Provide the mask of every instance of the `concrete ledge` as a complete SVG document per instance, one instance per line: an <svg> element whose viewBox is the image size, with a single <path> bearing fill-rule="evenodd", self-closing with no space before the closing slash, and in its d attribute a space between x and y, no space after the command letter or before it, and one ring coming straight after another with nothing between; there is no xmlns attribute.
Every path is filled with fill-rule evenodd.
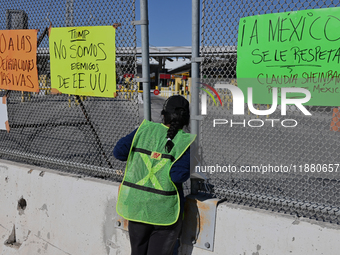
<svg viewBox="0 0 340 255"><path fill-rule="evenodd" d="M114 228L116 214L115 209L119 184L90 178L83 178L36 167L0 160L0 254L7 255L37 255L41 254L62 255L68 254L77 255L86 255L117 254L129 254L130 249L127 232Z"/></svg>
<svg viewBox="0 0 340 255"><path fill-rule="evenodd" d="M209 255L213 254L220 255L259 255L263 254L274 255L322 255L334 255L339 254L340 248L340 226L334 224L321 222L263 210L254 208L227 203L223 203L218 205L216 216L215 239L213 252L200 249L187 245L182 245L181 250L181 254Z"/></svg>
<svg viewBox="0 0 340 255"><path fill-rule="evenodd" d="M117 217L115 209L119 184L92 178L84 178L37 167L0 160L0 255L38 255L42 254L55 255L111 255L115 254L126 255L130 254L128 232L116 227ZM328 255L339 254L340 248L340 226L291 216L227 203L222 203L217 206L214 247L213 252L183 244L180 248L180 254L192 255L259 255L263 254L274 255L319 255L323 254Z"/></svg>

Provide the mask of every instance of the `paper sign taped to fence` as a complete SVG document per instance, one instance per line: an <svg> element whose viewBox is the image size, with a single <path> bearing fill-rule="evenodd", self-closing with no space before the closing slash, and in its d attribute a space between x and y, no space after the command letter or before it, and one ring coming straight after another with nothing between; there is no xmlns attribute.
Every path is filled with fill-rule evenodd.
<svg viewBox="0 0 340 255"><path fill-rule="evenodd" d="M112 26L95 26L91 27L74 27L52 28L50 34L49 41L51 72L51 88L67 94L83 95L101 97L113 97L116 90L115 53L115 28Z"/></svg>
<svg viewBox="0 0 340 255"><path fill-rule="evenodd" d="M282 87L298 87L308 89L311 93L311 98L306 105L325 106L339 106L340 100L340 7L333 8L314 9L253 16L240 19L238 37L237 60L237 70L238 86L245 92L249 86L253 88L253 102L260 104L272 104L272 88L277 87L279 92ZM303 95L293 94L289 97L298 97Z"/></svg>
<svg viewBox="0 0 340 255"><path fill-rule="evenodd" d="M37 69L37 30L0 30L0 89L34 92L39 92L38 76Z"/></svg>
<svg viewBox="0 0 340 255"><path fill-rule="evenodd" d="M4 97L0 97L0 130L5 130L9 131L8 118L6 98L6 96L2 96Z"/></svg>

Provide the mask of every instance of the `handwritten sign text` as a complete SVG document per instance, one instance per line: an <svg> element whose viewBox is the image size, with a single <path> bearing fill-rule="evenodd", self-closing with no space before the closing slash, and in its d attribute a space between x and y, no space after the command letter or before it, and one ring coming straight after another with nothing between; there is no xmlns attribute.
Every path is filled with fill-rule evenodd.
<svg viewBox="0 0 340 255"><path fill-rule="evenodd" d="M113 97L116 90L115 57L115 29L111 26L101 26L97 27L75 27L51 28L50 41L51 75L51 87L62 93L80 95L103 97Z"/></svg>
<svg viewBox="0 0 340 255"><path fill-rule="evenodd" d="M238 85L241 89L246 91L247 87L254 87L253 102L263 104L270 104L272 99L272 88L277 86L279 90L284 87L299 87L308 89L311 93L312 97L308 105L335 106L339 105L340 91L340 7L333 8L314 9L254 16L242 18L239 24L237 58L237 71ZM291 95L297 97L299 95Z"/></svg>
<svg viewBox="0 0 340 255"><path fill-rule="evenodd" d="M0 30L0 89L35 92L39 92L37 67L36 63L37 55L37 30Z"/></svg>

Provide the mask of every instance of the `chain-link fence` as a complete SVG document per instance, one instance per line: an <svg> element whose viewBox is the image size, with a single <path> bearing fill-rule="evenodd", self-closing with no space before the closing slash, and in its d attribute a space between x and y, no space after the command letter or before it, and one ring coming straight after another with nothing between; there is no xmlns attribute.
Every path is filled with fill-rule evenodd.
<svg viewBox="0 0 340 255"><path fill-rule="evenodd" d="M307 107L313 116L306 116L292 106L288 107L287 118L296 120L299 124L294 128L286 128L279 123L275 126L267 125L260 128L253 128L246 124L251 118L266 122L267 116L257 116L250 113L245 105L246 116L232 115L232 97L229 91L217 90L224 102L223 107L214 105L213 101L208 102L208 113L201 125L201 145L203 160L200 171L209 172L216 196L230 201L254 206L269 210L273 210L336 223L340 224L340 133L331 129L332 119L337 113L334 107ZM203 59L201 66L201 78L204 83L211 85L222 82L237 85L236 75L238 24L241 17L263 14L318 8L336 7L340 5L338 1L243 1L203 0L202 13L201 55ZM229 120L228 124L213 126L213 119ZM270 115L270 119L283 119L278 111ZM260 110L269 106L263 105L256 105ZM230 120L239 123L231 127ZM291 172L280 171L280 167L285 169ZM225 168L229 166L235 169Z"/></svg>
<svg viewBox="0 0 340 255"><path fill-rule="evenodd" d="M131 23L135 18L135 0L118 1L100 0L95 1L67 0L63 1L49 0L35 1L31 0L25 1L3 1L0 10L0 29L39 29L38 37L37 61L40 93L34 93L11 91L1 91L2 95L7 95L7 103L10 132L0 130L0 157L17 161L86 175L102 177L118 180L122 179L122 170L125 165L113 158L112 151L117 140L131 131L138 125L138 112L137 85L130 79L136 76L137 65L136 58L136 29ZM108 98L86 97L70 95L51 95L50 72L50 65L47 29L51 23L53 27L78 26L90 26L113 25L115 22L122 25L116 29L116 73L118 94L116 98Z"/></svg>
<svg viewBox="0 0 340 255"><path fill-rule="evenodd" d="M138 105L136 84L128 78L136 77L136 29L131 23L135 19L135 0L115 1L102 0L94 1L66 0L62 2L52 0L48 1L5 1L0 8L0 29L39 29L37 59L40 93L34 93L11 91L1 91L2 95L7 95L7 102L10 132L0 130L0 157L17 161L76 173L121 180L122 176L124 164L114 159L112 149L117 140L138 125ZM254 118L265 121L267 117L250 114L240 117L232 115L232 98L230 93L220 90L224 104L223 108L208 104L208 114L202 123L201 144L203 159L201 167L214 166L214 173L209 174L216 196L230 201L332 222L340 223L340 166L336 172L321 172L271 173L218 171L218 167L228 166L242 168L279 166L316 168L331 165L335 169L340 162L340 132L330 131L332 115L336 114L333 107L309 107L313 117L304 115L293 107L289 107L288 116L300 123L297 127L288 129L280 125L274 127L266 126L259 129L239 125L231 128L223 124L212 128L213 119L222 118L241 123ZM118 95L115 99L51 94L48 39L46 31L51 22L53 27L111 25L115 23L122 23L116 33L116 64ZM326 8L340 5L339 1L244 1L202 0L202 28L201 55L204 59L201 65L201 77L205 83L211 85L221 81L236 85L236 59L238 22L241 17L259 14L282 12L315 8ZM280 114L276 112L271 115L271 119L280 119ZM257 105L262 108L267 106Z"/></svg>

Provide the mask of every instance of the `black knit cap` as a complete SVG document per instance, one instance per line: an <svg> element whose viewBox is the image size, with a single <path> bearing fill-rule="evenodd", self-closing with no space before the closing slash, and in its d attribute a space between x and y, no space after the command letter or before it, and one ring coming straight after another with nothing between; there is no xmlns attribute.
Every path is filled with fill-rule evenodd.
<svg viewBox="0 0 340 255"><path fill-rule="evenodd" d="M189 102L183 97L179 95L175 95L168 98L165 102L163 106L163 110L166 112L171 113L175 113L175 110L179 108L182 108L189 112Z"/></svg>

